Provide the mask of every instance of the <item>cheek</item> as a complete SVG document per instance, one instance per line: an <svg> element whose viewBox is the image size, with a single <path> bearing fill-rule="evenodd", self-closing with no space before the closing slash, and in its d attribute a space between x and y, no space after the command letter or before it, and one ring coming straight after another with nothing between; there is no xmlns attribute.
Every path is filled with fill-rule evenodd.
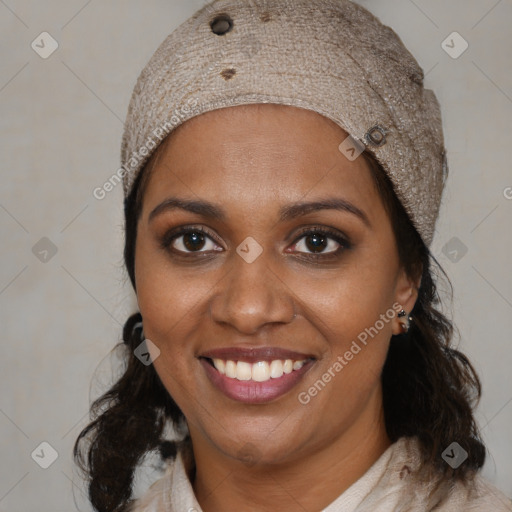
<svg viewBox="0 0 512 512"><path fill-rule="evenodd" d="M187 323L190 316L190 311L194 301L194 295L183 282L175 278L174 273L153 270L140 271L137 281L137 298L143 321L145 337L157 346L160 354L154 360L153 365L163 385L181 410L187 416L194 417L187 404L194 404L194 398L188 390L193 389L193 379L190 367L193 356L189 346L183 342L189 339L189 328ZM139 260L141 269L148 261L141 257Z"/></svg>
<svg viewBox="0 0 512 512"><path fill-rule="evenodd" d="M356 262L341 267L328 278L319 280L302 275L292 286L297 296L305 298L302 302L307 309L308 319L325 340L323 356L317 371L308 378L302 389L302 403L310 401L322 410L322 414L336 422L353 414L379 386L381 373L386 357L392 332L393 319L397 311L394 295L396 266L392 254L387 259L361 258ZM332 403L338 404L333 408Z"/></svg>
<svg viewBox="0 0 512 512"><path fill-rule="evenodd" d="M158 347L160 353L154 362L154 366L164 386L186 416L194 419L194 408L190 405L197 402L197 398L190 390L194 389L194 366L197 362L194 352L194 346L190 341L197 337L197 330L209 313L205 300L212 285L205 276L198 276L199 270L178 270L170 264L164 253L154 249L142 234L137 243L135 266L138 305L143 319L145 336Z"/></svg>
<svg viewBox="0 0 512 512"><path fill-rule="evenodd" d="M295 296L300 298L306 312L310 316L309 320L315 323L318 330L330 341L329 345L333 351L340 351L348 344L377 323L378 335L380 339L389 339L392 332L392 324L391 319L395 313L392 307L395 300L395 292L396 270L395 265L375 258L365 258L357 256L357 261L351 261L321 278L316 275L306 273L289 275L289 287L293 289ZM378 320L385 314L388 315L384 322ZM393 262L393 258L389 257L388 262Z"/></svg>
<svg viewBox="0 0 512 512"><path fill-rule="evenodd" d="M392 310L375 298L362 295L355 301L353 292L348 296L338 294L332 302L325 304L325 308L316 312L321 318L316 327L327 341L323 357L318 363L318 368L306 378L297 391L296 398L305 410L321 419L321 423L314 428L313 437L320 439L337 435L359 421L373 423L376 417L366 417L364 411L375 410L375 404L380 403L381 375L388 351L391 334L391 320L381 320L380 315Z"/></svg>
<svg viewBox="0 0 512 512"><path fill-rule="evenodd" d="M155 343L160 344L167 338L176 338L175 332L187 324L200 306L200 298L205 296L209 287L206 279L194 279L186 272L176 270L170 263L164 252L154 248L143 234L137 242L135 269L138 305L143 318L145 332L148 337L153 336Z"/></svg>

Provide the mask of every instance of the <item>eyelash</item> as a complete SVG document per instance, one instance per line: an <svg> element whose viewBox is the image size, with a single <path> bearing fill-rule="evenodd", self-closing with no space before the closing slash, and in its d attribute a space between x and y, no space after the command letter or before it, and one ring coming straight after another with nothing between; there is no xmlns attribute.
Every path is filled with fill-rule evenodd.
<svg viewBox="0 0 512 512"><path fill-rule="evenodd" d="M300 240L310 235L320 235L328 238L338 243L340 247L334 251L326 253L299 253L303 257L310 259L334 259L339 257L343 251L352 248L348 239L335 230L323 227L308 227L301 229L292 245L296 245ZM206 254L210 251L195 251L186 252L177 250L170 247L175 240L182 236L192 233L197 233L205 235L219 245L214 234L204 227L194 226L189 226L178 231L174 230L164 235L161 241L161 247L165 250L170 250L179 256L187 258L192 257L196 257L201 254Z"/></svg>

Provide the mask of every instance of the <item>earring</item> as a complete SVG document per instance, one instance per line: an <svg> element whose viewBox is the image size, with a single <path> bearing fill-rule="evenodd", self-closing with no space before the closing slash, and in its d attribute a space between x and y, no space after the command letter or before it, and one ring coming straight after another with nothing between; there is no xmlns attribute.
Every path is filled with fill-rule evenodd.
<svg viewBox="0 0 512 512"><path fill-rule="evenodd" d="M406 333L408 332L410 327L410 323L412 320L412 316L409 316L406 311L402 309L398 314L398 318L403 319L399 321L402 333Z"/></svg>

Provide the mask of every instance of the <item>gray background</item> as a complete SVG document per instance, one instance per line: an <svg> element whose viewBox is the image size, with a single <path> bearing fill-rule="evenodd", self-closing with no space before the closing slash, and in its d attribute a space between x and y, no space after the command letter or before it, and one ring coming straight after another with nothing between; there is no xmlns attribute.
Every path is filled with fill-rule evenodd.
<svg viewBox="0 0 512 512"><path fill-rule="evenodd" d="M100 202L91 193L118 169L122 125L136 77L155 49L170 31L205 4L200 0L90 0L45 1L0 0L1 72L0 76L1 142L0 227L1 236L0 303L2 342L0 401L0 512L91 510L83 495L83 485L72 462L71 450L75 437L87 422L89 399L97 397L111 381L116 365L107 355L121 336L121 326L136 304L122 265L122 191L120 185ZM484 395L477 413L490 454L483 474L512 497L512 388L511 384L512 274L510 270L512 198L512 174L510 168L510 117L512 113L512 75L510 71L512 0L359 0L365 6L394 28L425 70L427 87L434 89L442 105L450 173L433 251L453 282L455 293L453 306L449 308L460 331L460 345L474 363L483 380ZM48 59L42 59L30 45L43 30L49 32L60 46ZM440 45L455 30L470 44L466 52L454 59ZM42 469L31 457L48 463L50 450L38 446L45 440L58 452L58 457L48 469ZM138 476L138 489L142 493L156 473L149 467ZM454 52L463 47L447 39Z"/></svg>

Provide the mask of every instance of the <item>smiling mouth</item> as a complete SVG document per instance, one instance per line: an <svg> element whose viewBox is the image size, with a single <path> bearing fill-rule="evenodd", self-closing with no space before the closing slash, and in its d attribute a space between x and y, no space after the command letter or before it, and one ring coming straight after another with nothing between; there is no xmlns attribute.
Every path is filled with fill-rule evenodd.
<svg viewBox="0 0 512 512"><path fill-rule="evenodd" d="M228 347L220 347L199 353L197 357L208 379L215 389L222 393L231 400L248 404L262 404L272 402L289 393L304 377L314 365L317 360L314 354L297 351L274 346L266 346L250 347L241 345Z"/></svg>
<svg viewBox="0 0 512 512"><path fill-rule="evenodd" d="M231 400L248 404L263 404L272 402L287 394L300 382L317 360L303 355L304 359L298 359L301 355L295 354L296 359L275 359L277 353L272 357L265 356L260 353L259 357L240 354L239 358L247 360L238 360L234 358L235 354L229 357L226 353L225 358L202 356L199 360L207 376L213 387L220 391ZM286 352L289 357L293 357L292 353ZM286 357L282 351L281 357Z"/></svg>
<svg viewBox="0 0 512 512"><path fill-rule="evenodd" d="M295 360L289 359L283 360L279 359L268 361L258 361L254 363L243 361L226 360L217 358L207 358L207 360L220 374L230 379L241 381L266 382L272 379L279 379L286 375L290 374L301 369L310 359Z"/></svg>

